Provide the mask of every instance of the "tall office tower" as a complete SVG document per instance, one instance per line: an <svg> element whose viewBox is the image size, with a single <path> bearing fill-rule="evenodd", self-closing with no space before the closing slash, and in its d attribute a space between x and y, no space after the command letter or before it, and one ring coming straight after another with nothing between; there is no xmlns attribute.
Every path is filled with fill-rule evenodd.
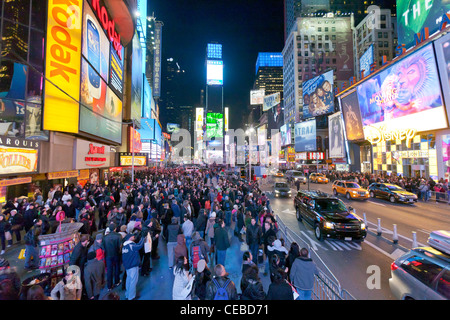
<svg viewBox="0 0 450 320"><path fill-rule="evenodd" d="M354 74L353 43L352 33L353 23L353 16L349 14L336 15L332 13L328 13L321 16L313 16L305 15L298 18L286 42L282 52L283 56L284 106L285 122L297 122L302 118L303 112L302 87L303 82L333 70L334 85L339 85L344 81L348 81Z"/></svg>
<svg viewBox="0 0 450 320"><path fill-rule="evenodd" d="M353 33L354 43L354 51L355 73L357 80L361 80L361 70L365 70L363 75L367 77L370 73L370 65L375 62L379 68L382 63L382 56L386 56L388 62L395 57L395 49L397 45L397 22L395 13L388 9L382 9L377 6L369 6L367 15L355 28Z"/></svg>
<svg viewBox="0 0 450 320"><path fill-rule="evenodd" d="M163 80L163 88L164 90L161 99L160 120L164 129L168 123L174 123L180 125L182 115L179 108L182 103L182 98L180 95L184 78L185 72L174 58L168 58L165 62L165 67L162 72Z"/></svg>
<svg viewBox="0 0 450 320"><path fill-rule="evenodd" d="M253 90L264 90L265 95L269 95L275 93L280 92L282 100L283 96L283 56L281 52L259 52L258 55L255 67L255 80L253 86ZM253 120L258 120L262 113L262 105L250 105L250 111L252 114Z"/></svg>
<svg viewBox="0 0 450 320"><path fill-rule="evenodd" d="M388 0L330 0L330 8L331 12L340 13L354 13L355 25L358 25L365 17L369 13L368 8L372 5L376 5L381 8L390 9L394 14L396 11L396 1Z"/></svg>
<svg viewBox="0 0 450 320"><path fill-rule="evenodd" d="M296 19L303 14L314 14L317 12L330 11L330 0L284 0L284 25L285 29L284 32L284 36L285 42L290 34L292 28L295 24Z"/></svg>

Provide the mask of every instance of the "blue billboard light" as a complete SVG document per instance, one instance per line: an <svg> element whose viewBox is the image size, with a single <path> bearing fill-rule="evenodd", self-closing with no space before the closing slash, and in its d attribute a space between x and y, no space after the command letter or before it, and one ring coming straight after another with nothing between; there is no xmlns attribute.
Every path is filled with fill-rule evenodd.
<svg viewBox="0 0 450 320"><path fill-rule="evenodd" d="M207 58L210 59L222 59L222 46L221 44L209 43L207 45Z"/></svg>
<svg viewBox="0 0 450 320"><path fill-rule="evenodd" d="M259 68L262 67L283 67L283 57L282 53L278 52L259 52L256 64L255 74L257 73Z"/></svg>

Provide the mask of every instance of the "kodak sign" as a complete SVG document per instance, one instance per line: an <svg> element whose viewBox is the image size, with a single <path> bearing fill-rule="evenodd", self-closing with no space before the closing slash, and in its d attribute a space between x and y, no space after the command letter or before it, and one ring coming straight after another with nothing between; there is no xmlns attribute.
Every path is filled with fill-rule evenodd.
<svg viewBox="0 0 450 320"><path fill-rule="evenodd" d="M43 123L44 130L78 133L79 114L80 80L81 49L82 27L82 0L48 0L47 27L47 35L45 69L45 77Z"/></svg>

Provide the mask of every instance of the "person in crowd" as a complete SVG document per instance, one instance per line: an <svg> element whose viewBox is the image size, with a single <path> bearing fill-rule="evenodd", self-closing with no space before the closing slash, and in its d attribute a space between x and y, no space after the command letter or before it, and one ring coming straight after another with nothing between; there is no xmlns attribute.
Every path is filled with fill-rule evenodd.
<svg viewBox="0 0 450 320"><path fill-rule="evenodd" d="M25 238L25 261L24 268L29 271L39 268L39 254L37 249L38 243L38 238L41 233L42 220L38 218L34 220L34 224L32 228L26 233Z"/></svg>
<svg viewBox="0 0 450 320"><path fill-rule="evenodd" d="M97 255L95 250L88 252L87 257L87 262L84 268L84 284L88 299L93 300L99 300L100 294L106 284L105 277L106 279L106 273L105 266L104 262L97 258Z"/></svg>
<svg viewBox="0 0 450 320"><path fill-rule="evenodd" d="M107 284L108 290L112 290L114 286L115 287L119 286L121 282L120 279L120 261L121 257L122 237L116 230L116 226L114 224L110 224L106 229L110 231L102 237L102 248L104 252L105 256L106 265L107 271Z"/></svg>
<svg viewBox="0 0 450 320"><path fill-rule="evenodd" d="M255 217L251 217L251 221L249 226L246 229L246 242L249 247L251 253L253 258L253 263L257 264L258 251L259 247L262 243L262 231L261 226L257 224L257 220Z"/></svg>
<svg viewBox="0 0 450 320"><path fill-rule="evenodd" d="M241 295L241 300L264 300L266 295L263 286L262 282L259 276L259 269L255 264L250 264L245 270L242 275L240 286L242 294ZM251 261L251 259L248 260Z"/></svg>
<svg viewBox="0 0 450 320"><path fill-rule="evenodd" d="M82 283L79 274L79 268L75 265L67 267L64 271L62 280L57 283L51 292L51 300L81 300L82 294Z"/></svg>
<svg viewBox="0 0 450 320"><path fill-rule="evenodd" d="M212 275L211 271L208 267L206 260L202 259L198 261L197 267L194 274L195 276L193 291L193 295L196 299L201 300L205 300L206 298L206 291L207 283L212 279Z"/></svg>
<svg viewBox="0 0 450 320"><path fill-rule="evenodd" d="M223 265L225 265L227 249L230 247L230 243L227 230L225 229L225 225L226 225L224 220L220 220L218 224L219 226L215 231L214 237L215 241L215 246L217 258L217 263Z"/></svg>
<svg viewBox="0 0 450 320"><path fill-rule="evenodd" d="M234 282L227 276L229 275L223 265L217 264L214 268L214 277L208 282L206 292L205 300L238 300L237 290Z"/></svg>
<svg viewBox="0 0 450 320"><path fill-rule="evenodd" d="M33 285L28 289L27 294L26 300L51 300L50 297L46 296L44 290L42 286L38 285Z"/></svg>
<svg viewBox="0 0 450 320"><path fill-rule="evenodd" d="M293 291L290 285L286 279L286 274L283 269L280 268L275 271L273 276L273 280L269 287L266 298L266 300L293 300Z"/></svg>
<svg viewBox="0 0 450 320"><path fill-rule="evenodd" d="M168 235L167 242L168 264L169 268L173 268L175 262L174 251L174 250L178 243L177 240L178 235L182 233L182 231L180 225L179 225L177 217L172 217L172 220L170 225L168 225L167 229Z"/></svg>
<svg viewBox="0 0 450 320"><path fill-rule="evenodd" d="M173 268L174 280L172 294L172 300L192 300L192 290L194 278L192 274L189 271L189 263L187 257L181 256L176 260L176 264L174 270Z"/></svg>
<svg viewBox="0 0 450 320"><path fill-rule="evenodd" d="M303 247L300 251L300 256L295 259L292 265L290 274L291 284L296 288L299 295L298 300L311 300L312 292L314 286L315 276L319 274L318 269L316 265L313 260L309 256L309 250Z"/></svg>
<svg viewBox="0 0 450 320"><path fill-rule="evenodd" d="M142 237L139 243L135 243L136 236L133 232L133 234L128 234L124 239L122 250L122 259L124 267L126 271L126 300L136 300L136 290L139 277L140 256L139 251L144 245L144 241L147 239Z"/></svg>

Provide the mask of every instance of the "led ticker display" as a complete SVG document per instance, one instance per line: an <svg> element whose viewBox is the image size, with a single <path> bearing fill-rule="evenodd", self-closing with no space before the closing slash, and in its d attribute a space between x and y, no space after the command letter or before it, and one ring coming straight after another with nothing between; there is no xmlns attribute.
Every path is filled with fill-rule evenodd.
<svg viewBox="0 0 450 320"><path fill-rule="evenodd" d="M386 126L391 130L413 128L419 132L424 131L445 128L447 124L436 63L432 45L430 44L416 51L357 86L358 98L363 126Z"/></svg>
<svg viewBox="0 0 450 320"><path fill-rule="evenodd" d="M219 113L207 113L206 122L206 136L209 138L222 138L223 136L223 125L224 123L223 114Z"/></svg>
<svg viewBox="0 0 450 320"><path fill-rule="evenodd" d="M223 85L223 61L219 60L207 60L207 85Z"/></svg>

